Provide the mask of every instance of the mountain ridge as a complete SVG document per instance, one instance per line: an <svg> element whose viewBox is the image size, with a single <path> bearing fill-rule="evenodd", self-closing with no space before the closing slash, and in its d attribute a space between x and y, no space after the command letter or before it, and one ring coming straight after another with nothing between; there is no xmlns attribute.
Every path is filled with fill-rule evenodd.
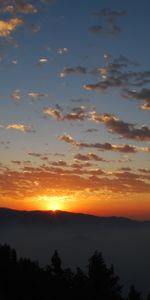
<svg viewBox="0 0 150 300"><path fill-rule="evenodd" d="M39 262L41 266L46 266L55 249L58 249L64 263L65 267L71 266L73 268L79 267L85 268L87 260L93 253L97 249L103 253L104 257L109 264L113 262L116 272L122 280L124 286L128 289L130 284L134 283L140 290L149 292L150 264L149 256L150 250L150 221L139 221L126 218L113 216L109 217L102 217L78 213L59 211L38 211L40 210L29 211L23 210L23 211L6 208L0 208L0 244L8 244L16 249L19 256L28 257Z"/></svg>

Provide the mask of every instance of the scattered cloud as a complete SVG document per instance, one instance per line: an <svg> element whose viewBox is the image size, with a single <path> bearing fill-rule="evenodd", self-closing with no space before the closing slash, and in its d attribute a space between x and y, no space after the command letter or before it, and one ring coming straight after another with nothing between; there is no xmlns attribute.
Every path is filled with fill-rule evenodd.
<svg viewBox="0 0 150 300"><path fill-rule="evenodd" d="M31 34L32 33L36 33L40 31L41 30L41 26L38 24L32 24L30 27Z"/></svg>
<svg viewBox="0 0 150 300"><path fill-rule="evenodd" d="M126 11L128 10L119 10L121 11L116 10L112 10L109 8L104 8L98 11L93 13L92 15L99 18L103 17L114 18L120 17L122 16L126 16L128 12Z"/></svg>
<svg viewBox="0 0 150 300"><path fill-rule="evenodd" d="M54 118L55 119L59 121L63 121L64 119L64 117L60 110L56 108L48 107L49 108L45 108L43 111L43 113Z"/></svg>
<svg viewBox="0 0 150 300"><path fill-rule="evenodd" d="M32 3L27 3L23 0L11 0L7 2L8 1L2 0L1 1L0 8L0 12L5 13L13 14L20 13L26 14L31 13L36 13L38 12L37 7L31 4Z"/></svg>
<svg viewBox="0 0 150 300"><path fill-rule="evenodd" d="M41 154L39 153L33 152L29 152L28 155L35 157L41 157Z"/></svg>
<svg viewBox="0 0 150 300"><path fill-rule="evenodd" d="M111 24L107 27L103 27L102 25L95 25L90 27L89 30L92 33L97 34L101 33L100 34L108 35L112 35L120 32L122 30L115 24Z"/></svg>
<svg viewBox="0 0 150 300"><path fill-rule="evenodd" d="M13 18L11 19L7 20L9 21L0 20L0 37L6 38L7 37L19 26L23 24L23 20L19 18Z"/></svg>
<svg viewBox="0 0 150 300"><path fill-rule="evenodd" d="M41 93L33 91L30 92L29 91L27 95L30 97L30 103L34 102L36 100L40 100L44 98L49 96L48 93Z"/></svg>
<svg viewBox="0 0 150 300"><path fill-rule="evenodd" d="M124 97L137 96L135 92L135 95L131 90L131 95L127 87L130 86L138 87L150 82L150 71L145 71L141 72L133 71L131 72L129 69L130 66L135 67L137 67L137 63L133 61L122 55L115 59L111 58L110 54L105 53L104 56L105 61L106 59L106 65L104 66L99 67L89 71L90 74L102 76L100 77L103 79L95 83L89 84L84 85L83 88L87 90L102 92L107 90L109 88L120 88L124 90L123 95ZM147 89L142 89L144 90L142 91L147 93Z"/></svg>
<svg viewBox="0 0 150 300"><path fill-rule="evenodd" d="M78 146L78 144L75 139L73 139L70 135L65 133L66 134L64 134L60 136L58 136L58 139L65 142L74 146Z"/></svg>
<svg viewBox="0 0 150 300"><path fill-rule="evenodd" d="M13 160L11 161L13 164L20 165L21 165L22 162L18 160Z"/></svg>
<svg viewBox="0 0 150 300"><path fill-rule="evenodd" d="M86 130L86 132L93 133L94 132L98 132L99 130L95 128L90 128Z"/></svg>
<svg viewBox="0 0 150 300"><path fill-rule="evenodd" d="M91 99L87 98L80 98L78 99L70 99L71 102L77 102L75 103L86 102L91 102Z"/></svg>
<svg viewBox="0 0 150 300"><path fill-rule="evenodd" d="M150 111L150 101L146 100L145 100L143 105L141 105L141 109Z"/></svg>
<svg viewBox="0 0 150 300"><path fill-rule="evenodd" d="M146 110L150 110L150 89L146 88L144 88L139 91L133 90L127 90L129 89L124 90L123 95L126 99L127 98L139 100L144 100L144 102L142 106L141 104L141 109ZM150 73L149 71L149 75L150 77Z"/></svg>
<svg viewBox="0 0 150 300"><path fill-rule="evenodd" d="M94 12L92 15L102 20L100 21L103 22L103 25L95 25L90 27L89 30L91 32L95 34L99 33L102 34L109 35L113 35L121 31L120 27L117 25L117 21L118 17L122 17L126 15L127 15L127 11L125 10L120 11L112 10L108 8L104 8L97 12Z"/></svg>
<svg viewBox="0 0 150 300"><path fill-rule="evenodd" d="M82 121L88 118L89 111L90 111L96 108L93 106L86 106L82 105L82 106L72 109L72 111L66 114L63 114L62 109L49 107L43 110L44 114L48 114L47 115L52 117L58 121L66 121L64 120L71 121Z"/></svg>
<svg viewBox="0 0 150 300"><path fill-rule="evenodd" d="M4 128L9 129L14 129L25 133L30 132L35 132L30 128L32 127L22 124L13 123L8 125Z"/></svg>
<svg viewBox="0 0 150 300"><path fill-rule="evenodd" d="M105 124L109 131L109 132L119 134L120 136L121 137L129 139L133 139L139 141L150 141L150 128L144 125L139 128L137 128L131 123L127 123L121 120L117 117L113 115L109 114L97 114L96 112L92 112L91 115L91 120L95 122L101 122Z"/></svg>
<svg viewBox="0 0 150 300"><path fill-rule="evenodd" d="M136 153L138 151L136 147L126 144L122 145L118 145L107 143L86 143L78 142L69 135L65 133L64 135L58 136L58 139L74 146L82 148L94 148L100 151L109 151L125 153Z"/></svg>
<svg viewBox="0 0 150 300"><path fill-rule="evenodd" d="M107 161L97 155L93 153L83 154L78 153L78 155L77 153L74 157L75 160L87 161L91 160L105 162Z"/></svg>
<svg viewBox="0 0 150 300"><path fill-rule="evenodd" d="M21 90L18 88L13 91L12 92L10 95L11 99L16 100L14 101L18 101L22 99L22 97L20 93L21 93Z"/></svg>
<svg viewBox="0 0 150 300"><path fill-rule="evenodd" d="M19 170L17 172L9 168L5 168L2 164L0 167L1 170L0 175L0 196L12 197L12 190L14 199L20 199L31 196L35 196L41 194L41 191L47 192L51 193L51 190L60 190L72 192L79 191L86 191L86 189L93 191L103 191L103 189L107 189L108 191L125 193L135 193L150 192L150 186L148 174L142 174L136 173L129 171L124 170L116 171L111 171L106 172L99 168L90 168L88 169L80 168L80 163L77 168L76 165L66 169L62 166L46 166L44 165L36 167L28 164L26 164ZM145 180L145 176L147 176Z"/></svg>
<svg viewBox="0 0 150 300"><path fill-rule="evenodd" d="M123 83L121 79L117 78L116 78L110 77L112 78L108 78L104 81L100 81L96 83L92 84L89 84L83 85L83 88L88 91L95 91L102 92L106 90L111 87L122 87L123 85Z"/></svg>
<svg viewBox="0 0 150 300"><path fill-rule="evenodd" d="M48 58L44 57L42 57L38 59L38 65L40 65L44 64L48 62Z"/></svg>
<svg viewBox="0 0 150 300"><path fill-rule="evenodd" d="M150 101L150 89L144 88L142 89L140 90L142 91L131 90L127 90L129 89L124 90L124 92L123 96L129 98L133 98L139 100L145 100ZM150 77L150 74L149 75Z"/></svg>
<svg viewBox="0 0 150 300"><path fill-rule="evenodd" d="M68 53L70 49L66 47L62 47L64 48L58 48L57 53L59 54L63 54Z"/></svg>
<svg viewBox="0 0 150 300"><path fill-rule="evenodd" d="M150 174L150 169L142 168L141 168L137 170L139 170L139 171L146 174Z"/></svg>
<svg viewBox="0 0 150 300"><path fill-rule="evenodd" d="M87 69L86 68L81 66L76 66L78 67L64 67L64 70L59 73L59 77L63 78L64 77L69 74L74 73L85 74L87 73Z"/></svg>
<svg viewBox="0 0 150 300"><path fill-rule="evenodd" d="M60 160L58 161L54 161L50 164L57 167L58 165L58 167L61 166L67 166L67 164L64 160Z"/></svg>

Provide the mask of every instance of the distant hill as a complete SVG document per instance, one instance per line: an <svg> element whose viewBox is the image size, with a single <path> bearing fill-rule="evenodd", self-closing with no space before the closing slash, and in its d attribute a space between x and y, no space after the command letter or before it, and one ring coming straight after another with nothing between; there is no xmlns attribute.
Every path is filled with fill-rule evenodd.
<svg viewBox="0 0 150 300"><path fill-rule="evenodd" d="M114 263L116 273L118 273L126 290L132 282L136 285L138 289L146 293L150 292L149 282L150 274L150 221L136 221L120 217L98 217L90 215L58 211L54 212L50 211L20 211L3 208L0 208L0 244L7 243L16 249L19 256L24 256L29 257L34 260L38 260L42 266L48 263L55 249L57 249L61 257L65 267L70 266L73 268L80 266L86 270L87 261L96 249L102 252L105 259L108 264Z"/></svg>

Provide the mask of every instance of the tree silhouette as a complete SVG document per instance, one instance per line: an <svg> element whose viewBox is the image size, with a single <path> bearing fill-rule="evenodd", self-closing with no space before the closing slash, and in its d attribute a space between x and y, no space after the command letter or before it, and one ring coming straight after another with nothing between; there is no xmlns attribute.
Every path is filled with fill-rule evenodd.
<svg viewBox="0 0 150 300"><path fill-rule="evenodd" d="M115 275L113 265L108 268L101 253L97 251L90 257L88 267L88 274L85 273L78 267L74 273L70 268L64 269L62 267L62 262L56 249L51 259L51 263L46 270L41 268L38 263L27 258L22 258L18 259L17 256L16 251L7 245L0 246L0 299L5 300L9 300L13 298L16 300L43 300L52 299L56 300L64 298L67 300L85 299L100 300L121 300L125 299L121 295L121 287L119 283L119 277ZM142 300L141 293L138 292L132 284L126 300ZM150 300L150 294L147 299Z"/></svg>
<svg viewBox="0 0 150 300"><path fill-rule="evenodd" d="M112 265L109 269L105 263L102 255L101 252L95 251L94 255L89 259L89 268L88 272L89 276L89 283L93 293L94 290L95 297L104 299L115 300L122 299L121 296L121 287L118 282L119 281L119 277L114 274L114 269Z"/></svg>
<svg viewBox="0 0 150 300"><path fill-rule="evenodd" d="M55 250L53 255L51 259L51 270L54 274L58 276L62 274L62 269L61 267L62 263L57 251L58 250Z"/></svg>
<svg viewBox="0 0 150 300"><path fill-rule="evenodd" d="M136 290L134 286L135 285L131 285L130 290L129 288L128 298L126 299L131 300L142 300L141 293Z"/></svg>

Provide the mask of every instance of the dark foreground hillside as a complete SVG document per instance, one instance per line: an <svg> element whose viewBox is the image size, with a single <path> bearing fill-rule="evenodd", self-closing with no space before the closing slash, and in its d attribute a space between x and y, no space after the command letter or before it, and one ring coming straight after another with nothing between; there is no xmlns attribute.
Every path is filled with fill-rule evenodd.
<svg viewBox="0 0 150 300"><path fill-rule="evenodd" d="M21 300L31 299L35 300L40 299L44 300L49 299L90 299L97 300L95 299L110 300L143 300L141 295L132 285L125 299L122 295L122 288L119 281L119 277L115 275L113 264L109 268L106 264L101 253L97 251L88 259L88 273L83 272L81 268L77 267L76 271L72 272L71 268L63 269L62 266L61 260L56 249L49 264L44 268L39 267L38 262L34 262L26 258L22 258L18 259L15 249L11 249L9 245L0 245L0 298L4 300L12 299Z"/></svg>
<svg viewBox="0 0 150 300"><path fill-rule="evenodd" d="M109 266L112 262L115 266L115 270L121 279L121 283L123 286L123 294L127 294L129 288L133 283L144 294L148 295L150 288L149 289L150 267L150 222L140 222L131 220L124 218L108 217L97 217L80 214L75 214L64 212L45 212L35 211L29 212L4 209L0 209L0 244L8 244L16 249L19 257L28 257L32 260L37 260L42 267L48 264L51 256L53 255L55 249L58 249L63 263L63 268L71 267L74 272L78 266L87 273L87 263L89 258L96 249L102 253Z"/></svg>

